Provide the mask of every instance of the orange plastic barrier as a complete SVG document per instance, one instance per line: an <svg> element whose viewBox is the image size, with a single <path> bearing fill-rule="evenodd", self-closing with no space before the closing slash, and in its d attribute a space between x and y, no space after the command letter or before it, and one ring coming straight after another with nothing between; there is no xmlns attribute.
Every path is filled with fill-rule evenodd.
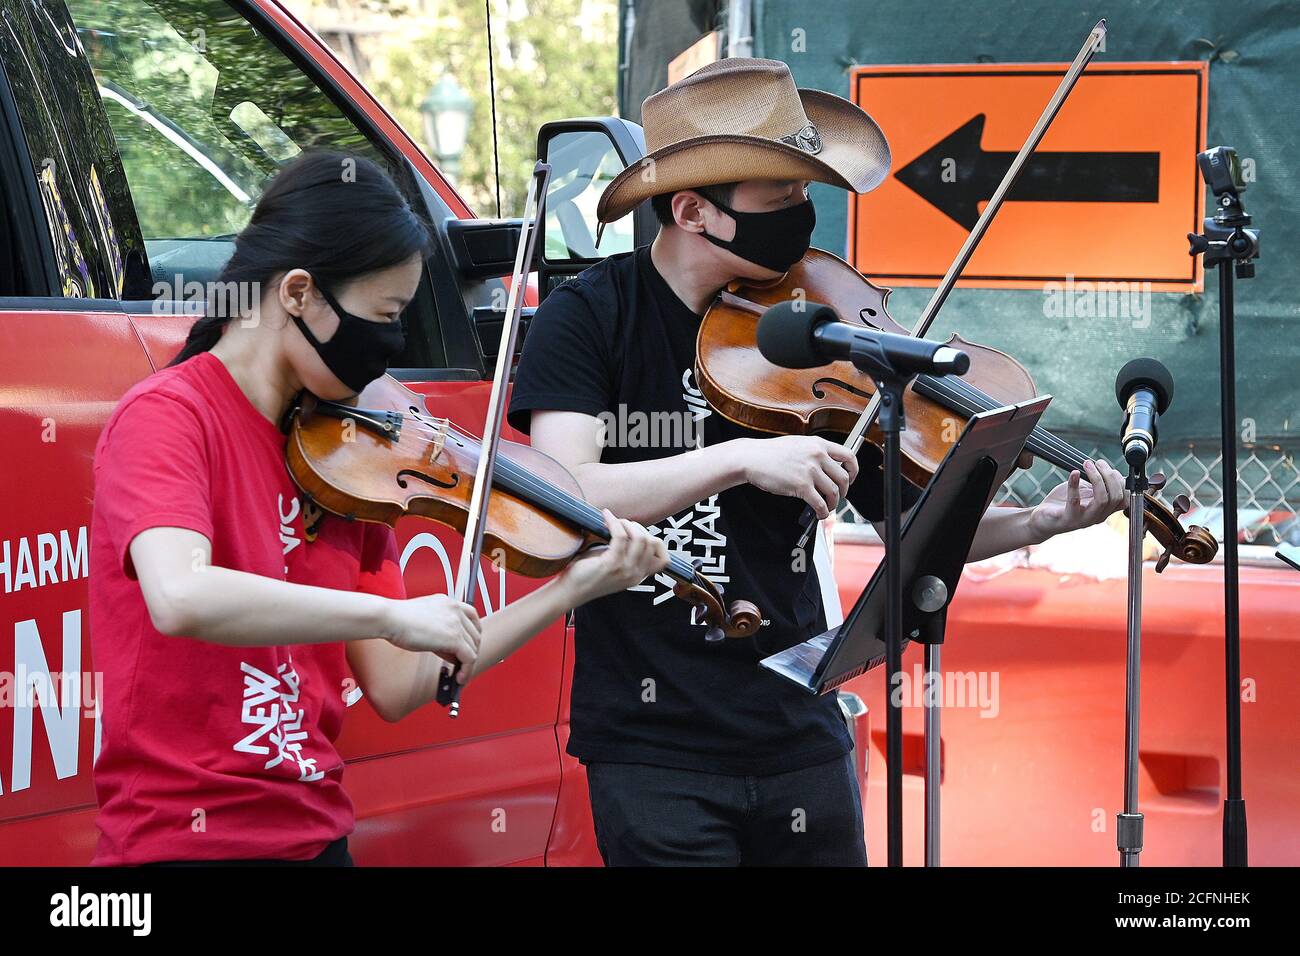
<svg viewBox="0 0 1300 956"><path fill-rule="evenodd" d="M942 660L947 691L942 720L942 862L946 865L1117 865L1115 815L1123 800L1126 583L1019 567L982 581L969 568L952 605ZM1145 815L1143 865L1220 865L1222 804L1226 784L1222 567L1197 567L1174 564L1158 576L1149 563L1144 580L1140 809ZM1297 716L1300 633L1296 627L1300 574L1280 565L1241 567L1243 773L1252 865L1300 864L1300 721ZM922 648L911 644L904 652L905 858L908 865L923 864L923 713L920 705ZM850 683L872 710L867 840L872 865L885 863L884 667ZM845 609L852 605L884 552L878 545L838 544L834 567Z"/></svg>

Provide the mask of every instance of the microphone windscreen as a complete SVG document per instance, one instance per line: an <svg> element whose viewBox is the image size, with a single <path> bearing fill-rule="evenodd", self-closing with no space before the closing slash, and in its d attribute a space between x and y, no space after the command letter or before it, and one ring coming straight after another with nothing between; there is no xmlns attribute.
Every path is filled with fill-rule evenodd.
<svg viewBox="0 0 1300 956"><path fill-rule="evenodd" d="M1117 375L1116 384L1116 395L1121 407L1127 407L1128 400L1134 391L1142 387L1150 387L1156 396L1157 412L1163 415L1171 403L1173 395L1173 382L1171 374L1163 364L1152 358L1137 358L1126 363Z"/></svg>
<svg viewBox="0 0 1300 956"><path fill-rule="evenodd" d="M769 362L779 367L797 369L817 367L828 363L832 360L817 350L813 335L814 328L821 322L836 319L835 311L828 306L805 302L782 301L768 308L759 319L757 330L757 342L760 353Z"/></svg>

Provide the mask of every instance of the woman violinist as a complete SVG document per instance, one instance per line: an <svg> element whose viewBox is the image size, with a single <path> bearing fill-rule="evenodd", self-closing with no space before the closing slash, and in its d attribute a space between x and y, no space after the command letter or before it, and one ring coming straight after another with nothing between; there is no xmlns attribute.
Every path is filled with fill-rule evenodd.
<svg viewBox="0 0 1300 956"><path fill-rule="evenodd" d="M634 584L667 564L666 546L637 525L607 515L611 544L573 561L553 582L481 620L473 609L442 594L406 599L392 530L384 525L307 515L285 465L280 423L300 390L334 401L349 398L382 373L404 344L399 315L415 293L431 240L429 230L378 166L359 157L324 152L304 155L280 172L261 198L220 279L256 306L245 314L211 314L197 321L176 361L131 389L114 411L96 446L90 587L93 659L104 675L102 748L95 766L99 836L95 864L278 861L351 864L345 842L355 823L336 742L353 677L379 715L394 722L433 699L442 668L458 661L463 681L504 658L571 607Z"/></svg>

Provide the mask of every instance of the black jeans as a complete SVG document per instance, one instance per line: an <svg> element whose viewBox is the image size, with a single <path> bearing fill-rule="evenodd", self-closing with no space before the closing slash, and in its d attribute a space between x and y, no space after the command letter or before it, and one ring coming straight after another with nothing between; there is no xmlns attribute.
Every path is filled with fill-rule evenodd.
<svg viewBox="0 0 1300 956"><path fill-rule="evenodd" d="M342 837L329 844L317 856L304 860L258 859L210 860L205 861L197 860L160 861L142 865L148 867L193 867L268 866L351 867L355 865L347 846L347 837Z"/></svg>
<svg viewBox="0 0 1300 956"><path fill-rule="evenodd" d="M596 762L586 764L598 848L607 866L687 865L748 866L866 866L866 858L860 790L850 754L832 761L788 773L762 776L736 776L645 765Z"/></svg>

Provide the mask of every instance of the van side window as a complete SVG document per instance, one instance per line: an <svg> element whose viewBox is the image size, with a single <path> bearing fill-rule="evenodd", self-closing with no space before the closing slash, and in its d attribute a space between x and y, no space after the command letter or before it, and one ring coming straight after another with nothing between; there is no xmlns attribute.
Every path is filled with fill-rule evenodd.
<svg viewBox="0 0 1300 956"><path fill-rule="evenodd" d="M5 178L4 190L10 229L11 258L19 272L3 286L11 294L112 300L147 295L150 284L145 251L116 151L97 100L90 100L95 79L77 44L64 4L0 0L0 64L4 65L0 93L0 124L4 125L0 174Z"/></svg>
<svg viewBox="0 0 1300 956"><path fill-rule="evenodd" d="M233 237L244 225L270 176L306 148L321 147L360 153L390 168L391 164L300 68L224 0L67 0L121 156L151 266L154 298L176 300L194 298L184 292L213 282L233 250Z"/></svg>

